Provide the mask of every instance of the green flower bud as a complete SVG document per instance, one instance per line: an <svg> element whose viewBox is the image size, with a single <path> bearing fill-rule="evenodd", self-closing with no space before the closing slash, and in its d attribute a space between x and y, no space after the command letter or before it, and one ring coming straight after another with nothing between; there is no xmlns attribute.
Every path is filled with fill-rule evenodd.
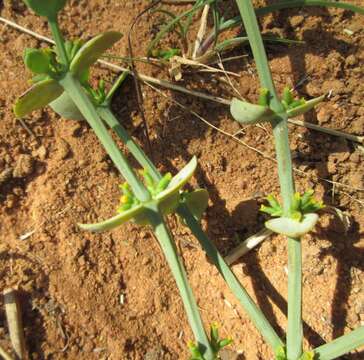
<svg viewBox="0 0 364 360"><path fill-rule="evenodd" d="M26 48L24 52L24 62L28 69L32 71L33 73L38 74L44 74L48 72L50 67L50 57L45 51L37 49L30 48Z"/></svg>
<svg viewBox="0 0 364 360"><path fill-rule="evenodd" d="M266 88L261 88L260 90L260 94L258 100L258 105L265 106L269 106L270 94L268 89Z"/></svg>
<svg viewBox="0 0 364 360"><path fill-rule="evenodd" d="M168 186L172 178L172 174L170 173L168 173L163 176L163 177L159 182L156 187L156 193L158 193L166 189Z"/></svg>
<svg viewBox="0 0 364 360"><path fill-rule="evenodd" d="M288 87L285 87L283 91L282 102L283 104L283 101L285 105L288 106L294 101L294 98L291 91Z"/></svg>
<svg viewBox="0 0 364 360"><path fill-rule="evenodd" d="M23 0L27 6L33 10L37 15L46 17L50 19L55 19L57 14L65 5L67 0Z"/></svg>

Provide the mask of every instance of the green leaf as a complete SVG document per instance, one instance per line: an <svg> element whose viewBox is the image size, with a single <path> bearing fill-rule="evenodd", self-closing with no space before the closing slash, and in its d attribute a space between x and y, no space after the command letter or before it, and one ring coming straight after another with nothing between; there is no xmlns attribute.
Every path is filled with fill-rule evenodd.
<svg viewBox="0 0 364 360"><path fill-rule="evenodd" d="M103 54L107 50L112 47L115 43L121 39L122 35L121 33L114 31L109 31L98 35L87 42L80 48L72 60L70 65L70 69L72 73L78 76L96 62Z"/></svg>
<svg viewBox="0 0 364 360"><path fill-rule="evenodd" d="M186 204L188 208L191 212L196 220L199 221L201 220L202 216L206 209L208 205L208 201L209 197L208 191L204 189L198 189L188 193L184 193L184 197Z"/></svg>
<svg viewBox="0 0 364 360"><path fill-rule="evenodd" d="M287 358L286 354L286 350L285 347L282 346L278 347L275 351L275 360L286 360Z"/></svg>
<svg viewBox="0 0 364 360"><path fill-rule="evenodd" d="M68 0L23 0L27 6L33 10L36 14L42 16L52 19L54 19L59 11L64 7L67 1Z"/></svg>
<svg viewBox="0 0 364 360"><path fill-rule="evenodd" d="M228 338L220 340L218 344L219 344L220 349L221 349L233 343L233 340L231 338Z"/></svg>
<svg viewBox="0 0 364 360"><path fill-rule="evenodd" d="M143 212L144 208L142 204L134 207L104 221L98 223L90 224L77 224L81 229L94 232L100 232L113 229L132 219Z"/></svg>
<svg viewBox="0 0 364 360"><path fill-rule="evenodd" d="M267 106L258 105L247 102L245 102L235 98L233 98L231 102L230 109L231 114L235 120L243 124L253 124L270 121L275 117L275 113Z"/></svg>
<svg viewBox="0 0 364 360"><path fill-rule="evenodd" d="M82 121L85 120L85 119L78 108L74 103L70 97L65 91L63 94L49 104L52 109L59 115L63 118L65 119Z"/></svg>
<svg viewBox="0 0 364 360"><path fill-rule="evenodd" d="M194 156L187 165L174 176L165 190L156 195L155 199L157 200L166 199L167 197L173 193L178 193L178 192L190 179L193 175L197 167L197 158Z"/></svg>
<svg viewBox="0 0 364 360"><path fill-rule="evenodd" d="M14 112L17 117L23 117L28 114L35 110L41 109L59 97L63 92L63 88L55 80L51 79L47 79L36 83L22 95L19 97L14 106Z"/></svg>
<svg viewBox="0 0 364 360"><path fill-rule="evenodd" d="M165 190L155 195L152 201L154 201L159 208L163 215L167 215L173 212L179 204L180 196L180 190L192 176L197 166L197 160L195 155L190 161L178 174L174 176ZM134 220L134 222L141 225L145 225L149 224L149 219L147 215L147 210L143 203L140 204L135 206L129 210L124 211L117 215L104 221L94 224L78 224L82 229L92 231L104 231L113 229L130 220Z"/></svg>
<svg viewBox="0 0 364 360"><path fill-rule="evenodd" d="M291 218L283 217L278 218L269 220L265 223L266 228L276 233L280 234L285 235L292 238L299 238L313 229L316 224L318 220L318 215L314 213L310 213L303 215L301 221L299 221Z"/></svg>
<svg viewBox="0 0 364 360"><path fill-rule="evenodd" d="M152 51L152 55L157 58L162 58L160 59L168 60L175 56L179 55L181 54L181 50L177 48L171 48L166 50L160 49L156 49Z"/></svg>
<svg viewBox="0 0 364 360"><path fill-rule="evenodd" d="M289 118L295 117L303 114L307 112L313 108L318 104L324 100L325 96L326 95L322 95L322 96L315 98L305 102L304 104L300 105L297 106L286 111Z"/></svg>
<svg viewBox="0 0 364 360"><path fill-rule="evenodd" d="M309 352L304 352L302 355L299 359L300 360L313 360L315 359L315 355L314 351L307 351Z"/></svg>
<svg viewBox="0 0 364 360"><path fill-rule="evenodd" d="M269 204L273 209L277 209L277 210L281 209L281 205L280 204L276 198L273 194L271 194L266 197L268 198L266 198Z"/></svg>
<svg viewBox="0 0 364 360"><path fill-rule="evenodd" d="M33 73L38 74L44 74L48 72L50 67L50 57L44 51L37 49L30 48L26 48L24 52L24 62L28 69L32 71Z"/></svg>

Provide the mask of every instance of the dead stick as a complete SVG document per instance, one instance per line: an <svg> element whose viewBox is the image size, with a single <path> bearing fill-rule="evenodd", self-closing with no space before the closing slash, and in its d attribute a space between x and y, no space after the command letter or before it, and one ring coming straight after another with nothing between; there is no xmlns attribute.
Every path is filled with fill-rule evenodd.
<svg viewBox="0 0 364 360"><path fill-rule="evenodd" d="M0 356L5 360L13 360L13 359L0 345Z"/></svg>
<svg viewBox="0 0 364 360"><path fill-rule="evenodd" d="M22 323L21 311L17 297L17 292L13 289L7 289L3 291L5 309L11 342L17 359L22 360L27 359L26 352L25 341L23 328Z"/></svg>

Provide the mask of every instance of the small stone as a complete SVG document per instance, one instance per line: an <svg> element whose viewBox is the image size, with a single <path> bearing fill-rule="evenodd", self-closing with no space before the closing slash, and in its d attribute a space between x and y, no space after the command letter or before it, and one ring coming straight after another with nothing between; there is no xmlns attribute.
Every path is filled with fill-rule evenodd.
<svg viewBox="0 0 364 360"><path fill-rule="evenodd" d="M334 94L333 95L341 94L345 92L345 83L339 80L326 80L328 81L324 81L322 85L321 93L329 93L330 91Z"/></svg>
<svg viewBox="0 0 364 360"><path fill-rule="evenodd" d="M357 163L356 164L360 162L360 155L356 152L355 152L351 154L350 159L353 163Z"/></svg>
<svg viewBox="0 0 364 360"><path fill-rule="evenodd" d="M302 24L304 20L304 16L300 15L298 15L290 17L290 20L289 20L292 27L295 27L293 28L300 26Z"/></svg>
<svg viewBox="0 0 364 360"><path fill-rule="evenodd" d="M10 209L14 207L15 206L16 198L13 194L9 194L6 198L5 204L6 208Z"/></svg>
<svg viewBox="0 0 364 360"><path fill-rule="evenodd" d="M0 175L0 185L4 184L5 183L12 178L13 170L11 168L7 168L1 172Z"/></svg>
<svg viewBox="0 0 364 360"><path fill-rule="evenodd" d="M47 149L43 145L39 147L39 148L32 152L32 155L37 157L42 161L44 161L46 159L47 155Z"/></svg>
<svg viewBox="0 0 364 360"><path fill-rule="evenodd" d="M66 142L63 138L59 138L58 140L57 147L57 156L56 154L57 159L62 160L66 159L69 155L71 150L71 148L68 142Z"/></svg>
<svg viewBox="0 0 364 360"><path fill-rule="evenodd" d="M318 111L317 115L317 119L321 125L322 124L327 123L330 119L331 118L331 114L323 107Z"/></svg>
<svg viewBox="0 0 364 360"><path fill-rule="evenodd" d="M353 66L357 63L357 59L356 59L355 55L350 55L346 58L345 62L346 66Z"/></svg>
<svg viewBox="0 0 364 360"><path fill-rule="evenodd" d="M25 177L33 173L34 167L34 160L32 156L27 154L21 154L17 160L13 172L13 176L16 178L20 178Z"/></svg>

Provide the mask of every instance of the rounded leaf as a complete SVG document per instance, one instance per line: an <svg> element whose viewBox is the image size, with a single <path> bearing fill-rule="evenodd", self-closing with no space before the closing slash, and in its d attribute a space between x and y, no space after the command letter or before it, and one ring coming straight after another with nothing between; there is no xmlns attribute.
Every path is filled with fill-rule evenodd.
<svg viewBox="0 0 364 360"><path fill-rule="evenodd" d="M67 1L68 0L24 0L24 1L28 7L32 9L37 15L43 16L49 18L54 19L59 11L64 7Z"/></svg>
<svg viewBox="0 0 364 360"><path fill-rule="evenodd" d="M85 120L85 119L79 110L70 97L65 91L63 94L49 104L52 109L63 118L66 119L82 121Z"/></svg>
<svg viewBox="0 0 364 360"><path fill-rule="evenodd" d="M24 62L28 69L32 71L33 73L38 74L44 74L48 72L50 64L50 59L44 51L37 49L27 48L24 52Z"/></svg>
<svg viewBox="0 0 364 360"><path fill-rule="evenodd" d="M197 221L200 221L202 216L206 209L208 205L208 201L209 197L208 191L205 189L197 189L184 195L184 198L187 206Z"/></svg>
<svg viewBox="0 0 364 360"><path fill-rule="evenodd" d="M41 109L46 106L51 102L59 97L64 91L62 87L55 80L51 79L47 79L36 83L22 95L19 97L14 106L14 112L17 117L23 117L28 114L35 110Z"/></svg>
<svg viewBox="0 0 364 360"><path fill-rule="evenodd" d="M298 238L302 236L312 230L316 224L319 218L317 214L313 213L309 213L302 216L304 217L299 221L291 218L282 217L274 219L268 220L265 224L266 228L276 233L284 235L288 237L294 238Z"/></svg>
<svg viewBox="0 0 364 360"><path fill-rule="evenodd" d="M268 106L264 106L242 101L238 99L233 98L230 105L230 110L231 114L235 120L243 124L253 124L270 121L274 118L275 114Z"/></svg>
<svg viewBox="0 0 364 360"><path fill-rule="evenodd" d="M107 50L112 47L115 43L121 39L122 35L121 33L114 31L109 31L98 35L87 42L80 48L74 57L72 61L70 66L70 70L76 75L80 75L83 71L87 69L97 61L103 54Z"/></svg>

